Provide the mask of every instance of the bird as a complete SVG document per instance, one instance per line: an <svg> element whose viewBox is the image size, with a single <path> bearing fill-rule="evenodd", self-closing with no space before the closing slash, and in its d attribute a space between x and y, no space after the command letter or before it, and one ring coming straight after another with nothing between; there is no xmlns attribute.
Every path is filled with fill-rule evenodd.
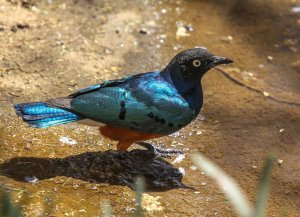
<svg viewBox="0 0 300 217"><path fill-rule="evenodd" d="M206 72L218 65L233 63L231 59L224 57L213 55L207 48L201 47L184 50L175 55L163 70L137 74L114 80L109 80L102 83L90 86L73 93L66 97L54 98L46 101L15 104L14 106L17 115L21 116L23 120L32 127L39 128L44 128L74 122L85 123L83 122L99 123L99 130L102 135L112 140L117 141L117 151L127 151L132 144L138 144L158 153L160 152L145 141L174 133L189 124L196 118L200 111L203 104L203 93L201 81Z"/></svg>

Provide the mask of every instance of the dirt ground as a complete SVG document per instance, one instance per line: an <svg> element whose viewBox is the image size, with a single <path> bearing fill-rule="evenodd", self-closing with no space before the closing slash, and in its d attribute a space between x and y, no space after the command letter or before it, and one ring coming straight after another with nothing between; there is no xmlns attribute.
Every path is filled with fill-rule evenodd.
<svg viewBox="0 0 300 217"><path fill-rule="evenodd" d="M298 0L264 1L255 0L169 1L134 0L130 1L88 0L37 1L31 0L0 0L0 185L11 192L16 203L22 204L26 216L101 216L101 206L106 200L110 203L116 216L131 216L133 212L135 193L132 189L135 175L144 174L148 189L147 194L149 211L145 211L145 216L235 216L232 207L211 179L193 167L189 154L198 150L218 164L240 184L250 200L254 202L257 184L265 158L270 153L274 153L279 163L274 165L267 216L300 216L300 68L299 42L300 28L300 13L294 9L300 5ZM160 69L180 50L202 45L216 54L229 57L234 60L234 64L223 67L230 79L217 70L212 70L203 78L204 102L200 117L180 132L151 142L182 150L186 157L180 162L175 164L172 160L144 158L142 150L123 154L108 150L115 149L115 143L102 137L95 128L74 123L45 129L31 129L16 116L12 107L14 103L43 100L66 95L89 85L135 73ZM38 179L37 183L30 183L34 177ZM178 29L184 30L181 35Z"/></svg>

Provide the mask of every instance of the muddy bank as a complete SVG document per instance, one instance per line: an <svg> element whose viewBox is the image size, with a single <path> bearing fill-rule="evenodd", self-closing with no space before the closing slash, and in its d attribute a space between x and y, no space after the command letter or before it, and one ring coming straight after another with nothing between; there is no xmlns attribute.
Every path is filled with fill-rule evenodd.
<svg viewBox="0 0 300 217"><path fill-rule="evenodd" d="M170 189L155 189L148 192L148 199L158 206L157 211L147 212L147 216L233 216L232 208L212 180L193 167L188 154L197 149L212 159L236 179L252 201L255 195L255 190L265 156L272 151L283 163L274 166L271 194L268 207L268 217L285 211L290 216L297 216L299 212L299 168L300 114L299 107L276 102L268 98L268 94L280 100L299 103L299 44L298 40L300 15L290 10L297 4L283 0L279 6L276 1L208 1L129 1L51 1L45 2L31 1L21 2L1 0L0 21L0 142L1 184L12 189L22 189L30 199L24 211L30 216L44 216L43 211L45 206L51 207L47 216L100 216L100 204L109 200L116 216L130 216L133 212L135 194L128 184L102 181L121 177L119 163L112 169L100 157L110 149L115 149L115 143L100 136L96 128L74 124L44 129L33 129L28 127L17 118L11 106L15 102L36 101L66 95L85 86L139 72L160 69L180 50L203 45L216 54L230 57L235 60L234 65L224 68L229 75L246 85L257 88L261 93L254 92L229 80L216 70L209 72L203 80L205 100L201 115L190 125L178 133L154 141L183 151L186 157L179 163L172 163L174 159L153 161L140 167L127 167L131 169L140 169L147 174L154 172L163 174L168 173L179 183L164 179ZM27 176L39 178L38 184L29 184ZM19 190L12 190L16 201L21 201ZM183 26L186 37L175 33ZM148 177L149 181L159 180L159 175ZM195 189L181 188L180 183ZM153 167L158 162L166 167ZM179 168L184 169L185 174L178 173ZM101 174L101 166L107 169ZM135 159L130 155L131 163Z"/></svg>

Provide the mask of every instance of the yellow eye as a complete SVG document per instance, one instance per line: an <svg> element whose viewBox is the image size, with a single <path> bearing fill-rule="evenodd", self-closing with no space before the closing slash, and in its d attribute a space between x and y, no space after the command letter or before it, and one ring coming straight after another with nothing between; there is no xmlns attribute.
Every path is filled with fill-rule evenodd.
<svg viewBox="0 0 300 217"><path fill-rule="evenodd" d="M200 67L201 63L201 61L197 59L196 60L192 60L194 61L192 62L194 67Z"/></svg>

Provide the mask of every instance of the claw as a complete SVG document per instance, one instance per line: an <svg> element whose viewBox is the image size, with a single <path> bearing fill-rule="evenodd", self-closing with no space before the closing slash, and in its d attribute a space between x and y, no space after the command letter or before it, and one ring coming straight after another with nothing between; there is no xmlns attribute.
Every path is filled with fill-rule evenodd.
<svg viewBox="0 0 300 217"><path fill-rule="evenodd" d="M169 159L172 157L169 155L178 154L182 154L184 153L178 150L170 149L161 149L157 148L150 144L145 142L138 142L140 143L136 143L139 145L147 149L148 149L148 151L156 157L170 158Z"/></svg>

